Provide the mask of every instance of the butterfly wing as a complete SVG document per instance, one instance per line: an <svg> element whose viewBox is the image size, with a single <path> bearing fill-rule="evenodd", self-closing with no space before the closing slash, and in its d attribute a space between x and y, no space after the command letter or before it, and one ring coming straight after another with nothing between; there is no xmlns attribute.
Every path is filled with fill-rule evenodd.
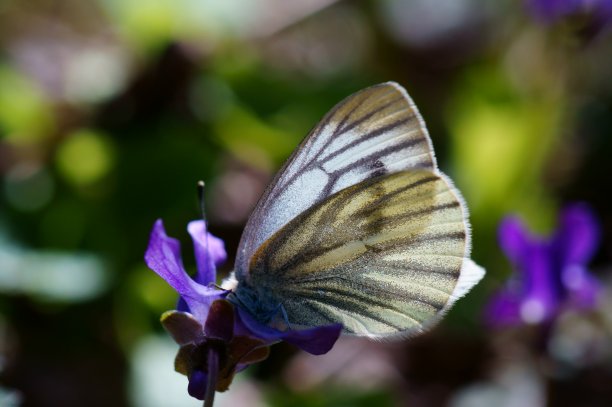
<svg viewBox="0 0 612 407"><path fill-rule="evenodd" d="M299 215L279 230L259 248L253 257L247 281L261 293L284 307L290 324L305 327L341 322L346 333L372 337L406 336L423 328L440 317L454 302L480 280L485 272L468 259L470 242L466 210L458 193L445 176L430 170L408 170L366 180L338 192Z"/></svg>
<svg viewBox="0 0 612 407"><path fill-rule="evenodd" d="M369 178L412 168L436 169L436 165L430 140L423 121L414 104L403 88L396 83L390 82L365 89L348 97L333 108L311 132L284 165L263 195L247 222L237 253L236 274L239 280L244 277L249 267L249 261L258 247L283 226L302 212L334 193Z"/></svg>

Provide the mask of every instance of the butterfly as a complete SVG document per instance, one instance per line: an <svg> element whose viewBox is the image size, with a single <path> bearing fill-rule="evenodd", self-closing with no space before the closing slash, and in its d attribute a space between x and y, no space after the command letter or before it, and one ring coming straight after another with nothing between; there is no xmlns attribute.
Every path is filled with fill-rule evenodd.
<svg viewBox="0 0 612 407"><path fill-rule="evenodd" d="M422 331L435 322L484 276L484 270L470 260L470 226L465 202L449 178L438 169L431 141L422 118L407 92L398 83L388 82L361 90L337 104L314 128L296 149L265 191L248 220L238 248L230 301L246 310L260 323L281 330L314 327L341 322L345 334L378 338L406 337Z"/></svg>

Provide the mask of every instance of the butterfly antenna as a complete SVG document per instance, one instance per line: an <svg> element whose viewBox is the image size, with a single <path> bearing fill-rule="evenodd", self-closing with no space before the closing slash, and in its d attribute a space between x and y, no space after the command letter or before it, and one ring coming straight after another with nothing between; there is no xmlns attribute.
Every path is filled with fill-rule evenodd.
<svg viewBox="0 0 612 407"><path fill-rule="evenodd" d="M204 245L205 253L207 253L207 258L209 253L208 236L208 226L205 207L205 185L204 181L200 180L197 184L198 195L201 217L204 223L205 228Z"/></svg>

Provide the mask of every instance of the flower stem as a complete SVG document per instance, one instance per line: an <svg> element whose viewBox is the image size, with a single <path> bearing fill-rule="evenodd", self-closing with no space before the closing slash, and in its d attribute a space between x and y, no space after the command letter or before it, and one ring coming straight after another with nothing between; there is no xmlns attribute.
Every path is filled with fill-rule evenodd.
<svg viewBox="0 0 612 407"><path fill-rule="evenodd" d="M208 372L206 393L204 401L203 407L213 407L214 399L218 377L219 362L219 358L218 354L215 349L211 347L208 351Z"/></svg>

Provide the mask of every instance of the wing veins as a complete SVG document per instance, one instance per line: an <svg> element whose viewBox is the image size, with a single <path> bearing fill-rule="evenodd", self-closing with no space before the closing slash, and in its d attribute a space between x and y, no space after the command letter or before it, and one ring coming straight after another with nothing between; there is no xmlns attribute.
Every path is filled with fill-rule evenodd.
<svg viewBox="0 0 612 407"><path fill-rule="evenodd" d="M363 235L354 239L340 242L330 245L322 246L315 244L311 244L312 249L301 251L298 255L294 256L284 264L278 267L274 272L275 275L282 275L292 268L301 263L306 263L315 259L326 255L335 250L352 243L361 243L366 248L366 252L360 256L364 256L370 252L377 252L368 241L373 235ZM454 239L460 240L465 238L465 233L462 231L439 234L434 233L408 239L407 244L430 242L441 240ZM380 230L382 226L400 220L408 219L419 214L414 212L405 214L382 218L369 223ZM398 238L393 238L376 243L378 245L396 245L398 241L403 243L407 236L401 236ZM446 224L455 224L460 222L448 222L444 223L436 223L435 226ZM416 227L401 230L404 232L417 229ZM320 235L317 239L318 244L321 240ZM269 270L271 269L268 263Z"/></svg>
<svg viewBox="0 0 612 407"><path fill-rule="evenodd" d="M319 306L315 303L306 302L302 302L303 306L307 303L309 304L311 309L315 308L315 312L321 315L324 315L327 320L334 321L336 324L338 321L330 318L325 311L330 309L340 314L341 314L341 318L345 318L349 319L354 323L359 326L360 326L363 332L370 332L366 326L360 321L350 314L342 312L334 307L323 306ZM350 332L356 333L356 330L348 330L345 323L344 325L344 329ZM325 309L323 311L319 308Z"/></svg>
<svg viewBox="0 0 612 407"><path fill-rule="evenodd" d="M360 281L352 280L338 276L337 279L345 281L349 285L357 285L364 291L353 292L349 292L340 288L330 288L326 287L325 290L334 292L338 295L344 297L350 301L347 302L360 304L358 303L362 301L352 301L354 296L359 295L363 301L382 308L390 308L402 315L408 316L401 310L385 302L367 296L366 289L392 297L398 295L406 296L409 300L418 302L435 309L437 311L443 308L447 300L444 301L444 304L436 304L414 296L410 293L403 291L395 292L387 290L381 287L374 287ZM311 287L302 287L302 290L292 290L295 295L305 298L316 296L320 297L319 301L327 305L339 309L341 309L329 304L329 299L326 295L319 292L317 288ZM427 285L419 284L413 284L420 287L431 289L440 293L449 298L451 294ZM309 292L306 296L300 295L300 291ZM411 317L410 319L417 320Z"/></svg>
<svg viewBox="0 0 612 407"><path fill-rule="evenodd" d="M391 131L397 127L399 127L407 123L412 119L406 117L405 119L401 119L381 127L375 129L359 137L347 144L343 146L336 150L334 150L328 155L324 157L320 157L320 161L328 161L345 152L351 148L356 146L369 140L375 138L384 134ZM403 135L407 133L402 133Z"/></svg>
<svg viewBox="0 0 612 407"><path fill-rule="evenodd" d="M398 330L401 330L401 327L380 318L377 314L367 310L365 307L358 311L355 311L350 309L346 310L342 310L341 314L345 314L349 311L358 315L362 315L368 318L388 326L391 328ZM328 307L332 307L336 309L336 310L340 310L340 308L333 306L326 302L326 296L315 291L314 291L307 297L311 300L316 298L323 306ZM360 305L360 303L354 299L354 295L353 297L344 293L336 293L339 295L346 298L344 302L354 305ZM385 305L376 304L376 306L383 308L389 308ZM370 303L375 304L371 300Z"/></svg>
<svg viewBox="0 0 612 407"><path fill-rule="evenodd" d="M349 165L330 173L326 173L330 176L330 179L323 190L320 192L319 196L321 197L330 195L339 179L344 175L352 170L362 166L368 162L385 156L392 152L399 151L403 149L412 147L426 141L423 139L418 139L414 140L409 140L405 142L379 150L379 151L370 155L363 157L358 160L354 161Z"/></svg>
<svg viewBox="0 0 612 407"><path fill-rule="evenodd" d="M400 133L391 138L386 138L368 146L360 147L360 145L374 138L382 136L385 133L378 134L371 138L367 139L359 139L358 142L353 142L349 145L343 146L341 152L339 149L316 163L321 166L330 162L335 158L350 150L352 148L356 149L350 152L351 157L342 160L334 164L335 167L339 167L347 161L356 156L365 156L370 155L372 150L376 151L382 145L386 145L388 147L391 145L401 145L403 139L414 142L413 146L421 143L421 138L415 138L405 137L419 131L417 130L411 130L411 131ZM411 155L405 158L411 158L419 155Z"/></svg>
<svg viewBox="0 0 612 407"><path fill-rule="evenodd" d="M342 128L339 133L335 133L334 135L344 134L356 127L365 122L375 115L381 112L394 104L403 100L403 96L400 96L369 112L365 115L356 120ZM355 110L363 104L363 102L351 112L351 116ZM400 112L405 109L399 109L394 113Z"/></svg>

